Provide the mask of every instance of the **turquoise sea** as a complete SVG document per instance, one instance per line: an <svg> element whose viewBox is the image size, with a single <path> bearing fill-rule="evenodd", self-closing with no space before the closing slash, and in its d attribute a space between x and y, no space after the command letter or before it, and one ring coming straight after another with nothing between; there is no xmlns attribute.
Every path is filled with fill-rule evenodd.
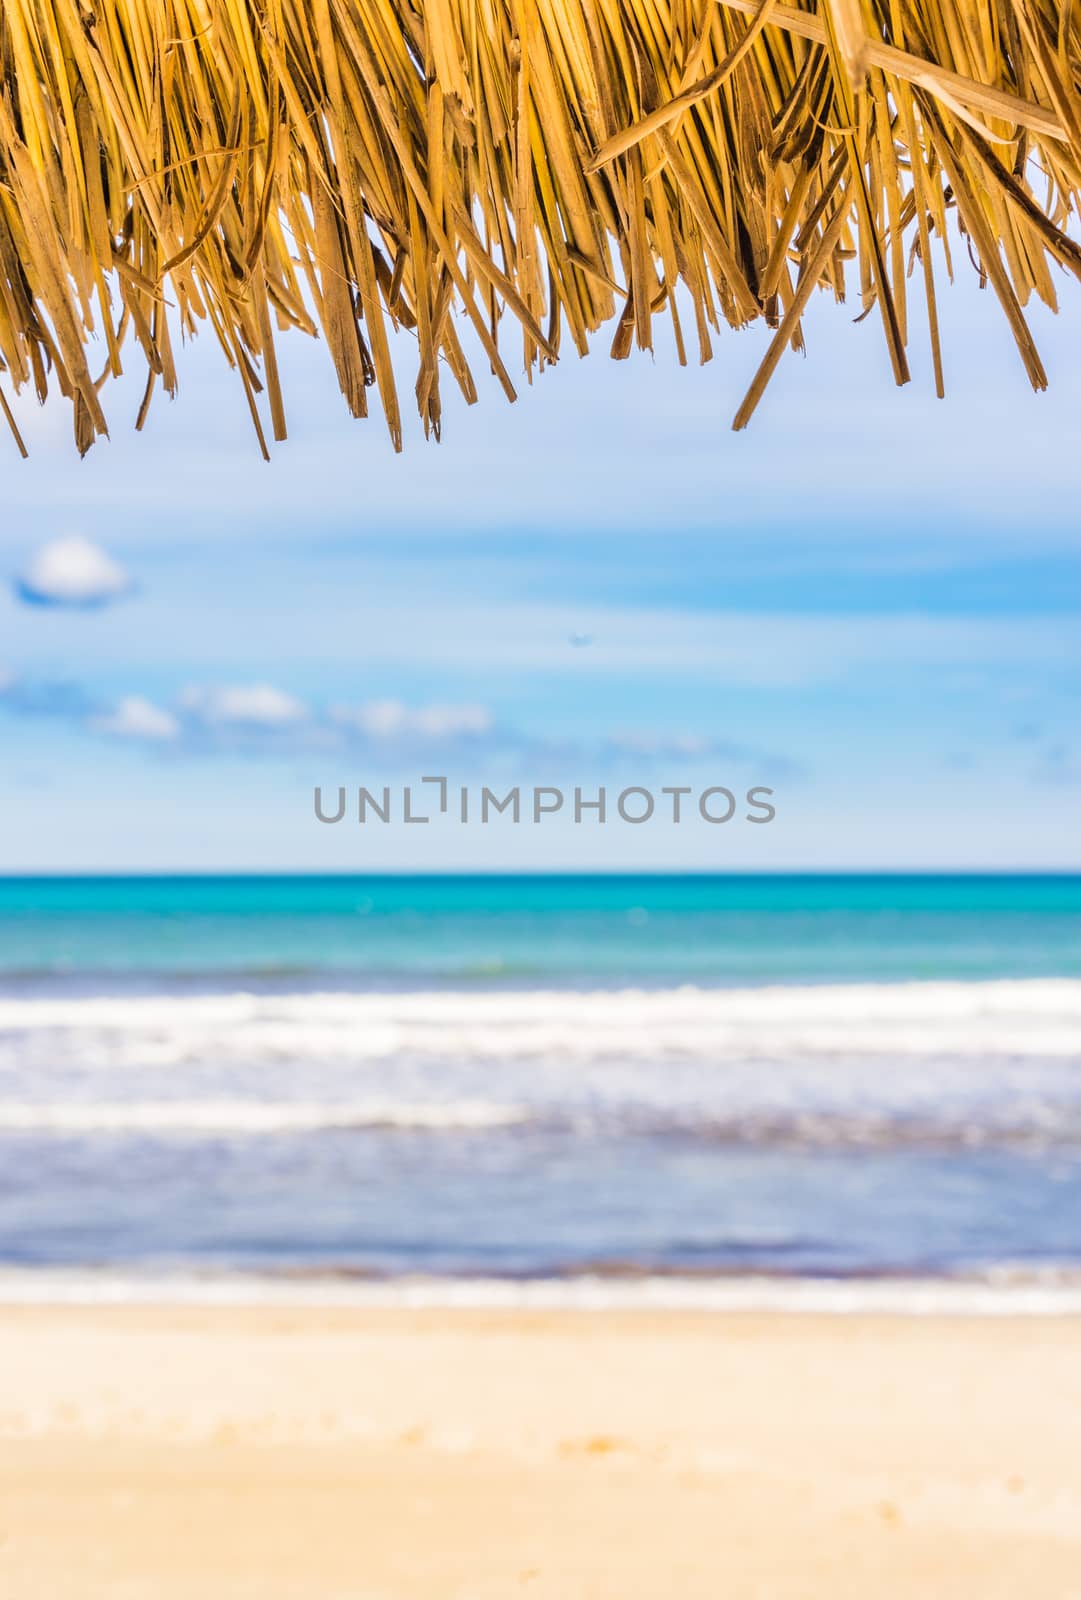
<svg viewBox="0 0 1081 1600"><path fill-rule="evenodd" d="M15 981L49 977L108 981L145 975L218 981L233 973L272 981L331 976L335 982L371 984L405 978L470 983L556 980L576 986L627 981L741 984L1081 976L1081 876L569 876L0 878L0 980Z"/></svg>
<svg viewBox="0 0 1081 1600"><path fill-rule="evenodd" d="M1081 1276L1081 877L872 876L640 877L94 878L0 879L0 1281L24 1286L76 1272L101 1283L158 1281L565 1283L936 1280L1068 1283Z"/></svg>

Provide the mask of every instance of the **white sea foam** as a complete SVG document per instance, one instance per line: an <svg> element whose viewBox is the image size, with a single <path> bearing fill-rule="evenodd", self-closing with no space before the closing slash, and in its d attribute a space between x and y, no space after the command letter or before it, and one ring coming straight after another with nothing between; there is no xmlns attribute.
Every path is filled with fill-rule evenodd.
<svg viewBox="0 0 1081 1600"><path fill-rule="evenodd" d="M764 1313L981 1317L1081 1315L1081 1283L1074 1274L1049 1272L1027 1275L998 1272L979 1279L921 1278L858 1279L646 1276L616 1279L587 1275L526 1280L422 1277L369 1280L317 1275L298 1277L237 1273L164 1275L60 1269L0 1270L0 1305L45 1306L162 1305L219 1307L264 1305L389 1309L585 1311L688 1311L727 1314Z"/></svg>
<svg viewBox="0 0 1081 1600"><path fill-rule="evenodd" d="M815 1109L754 1105L745 1091L726 1105L702 1100L687 1105L676 1095L670 1105L594 1095L591 1107L561 1105L556 1098L521 1104L485 1100L320 1102L291 1099L176 1099L121 1101L0 1100L0 1137L85 1138L100 1136L144 1136L157 1139L243 1139L353 1133L438 1135L498 1133L533 1127L567 1137L672 1137L746 1148L969 1151L990 1147L1049 1153L1081 1146L1081 1091L1071 1101L1029 1098L988 1105L934 1106L917 1083L893 1103L847 1107L838 1101ZM813 1096L816 1085L793 1086L792 1095Z"/></svg>
<svg viewBox="0 0 1081 1600"><path fill-rule="evenodd" d="M998 1143L1039 1150L1078 1145L1081 1133L1081 981L1042 980L715 990L527 991L248 994L9 999L0 1001L0 1136L146 1134L158 1137L257 1137L339 1130L497 1131L532 1122L573 1136L674 1134L754 1146L966 1148Z"/></svg>
<svg viewBox="0 0 1081 1600"><path fill-rule="evenodd" d="M968 982L604 991L517 991L183 995L0 999L0 1066L39 1046L50 1056L77 1046L81 1065L162 1067L202 1062L342 1060L360 1063L398 1059L494 1061L699 1059L862 1056L981 1058L1081 1057L1081 980Z"/></svg>
<svg viewBox="0 0 1081 1600"><path fill-rule="evenodd" d="M0 1102L0 1133L39 1133L62 1135L120 1132L202 1136L210 1134L266 1135L356 1129L393 1129L427 1131L478 1130L511 1126L529 1118L526 1108L481 1102L419 1103L398 1102L322 1103L221 1100L196 1101L168 1100L151 1102L109 1103Z"/></svg>

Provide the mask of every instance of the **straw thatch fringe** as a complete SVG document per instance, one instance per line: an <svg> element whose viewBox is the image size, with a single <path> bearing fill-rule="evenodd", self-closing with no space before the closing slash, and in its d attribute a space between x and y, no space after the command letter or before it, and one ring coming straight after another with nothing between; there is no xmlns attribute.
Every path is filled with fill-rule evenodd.
<svg viewBox="0 0 1081 1600"><path fill-rule="evenodd" d="M5 385L45 395L51 381L71 400L80 452L107 428L100 394L134 344L148 369L140 427L157 385L175 390L174 342L208 321L240 377L263 452L265 417L276 439L286 430L274 345L277 329L322 330L350 411L362 417L375 386L396 447L402 423L389 337L393 326L412 330L418 350L416 399L426 430L439 431L441 377L448 372L470 402L477 394L459 335L463 315L508 397L515 397L500 335L513 326L526 370L556 359L564 339L584 354L590 334L614 319L613 356L651 346L655 317L670 317L679 359L710 357L714 330L763 318L777 332L735 423L746 424L785 348L801 344L800 318L816 286L842 297L853 275L860 312L880 317L896 380L908 378L906 275L920 268L936 386L943 387L935 280L936 260L952 273L950 214L956 217L975 268L997 293L1033 385L1047 382L1022 311L1032 294L1054 308L1053 262L1081 277L1081 252L1066 234L1081 175L1081 7L1036 0L698 0L0 0L0 406L21 446Z"/></svg>

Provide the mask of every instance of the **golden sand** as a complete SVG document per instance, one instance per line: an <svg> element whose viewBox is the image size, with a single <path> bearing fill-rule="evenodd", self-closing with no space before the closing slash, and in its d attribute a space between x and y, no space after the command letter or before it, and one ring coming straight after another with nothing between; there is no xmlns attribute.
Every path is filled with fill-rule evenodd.
<svg viewBox="0 0 1081 1600"><path fill-rule="evenodd" d="M554 1600L878 1597L1063 1600L1081 1595L1081 1327L1076 1320L561 1312L122 1308L5 1310L0 1318L0 1591L7 1600L393 1600L496 1600L520 1594Z"/></svg>

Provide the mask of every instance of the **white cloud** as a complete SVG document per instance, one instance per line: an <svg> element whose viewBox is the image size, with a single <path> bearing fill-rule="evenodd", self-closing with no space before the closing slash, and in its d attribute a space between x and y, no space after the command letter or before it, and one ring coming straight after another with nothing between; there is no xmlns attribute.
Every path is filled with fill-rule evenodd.
<svg viewBox="0 0 1081 1600"><path fill-rule="evenodd" d="M372 740L418 738L447 739L484 736L492 731L494 724L490 710L477 703L437 703L413 709L396 700L368 701L356 707L338 707L332 715L339 725L358 731Z"/></svg>
<svg viewBox="0 0 1081 1600"><path fill-rule="evenodd" d="M178 738L181 725L172 713L139 696L129 696L122 699L111 714L93 719L91 725L95 730L112 736L136 740L167 741Z"/></svg>
<svg viewBox="0 0 1081 1600"><path fill-rule="evenodd" d="M678 757L693 758L732 748L721 741L716 741L702 735L679 733L667 735L648 731L621 730L611 736L609 743L613 751L625 754L655 757Z"/></svg>
<svg viewBox="0 0 1081 1600"><path fill-rule="evenodd" d="M210 726L273 729L291 727L308 719L308 709L299 699L271 685L261 684L188 688L181 697L180 704L184 711Z"/></svg>
<svg viewBox="0 0 1081 1600"><path fill-rule="evenodd" d="M16 581L16 589L22 598L34 604L64 607L90 607L104 605L130 591L133 586L129 574L99 546L78 535L54 540L40 549Z"/></svg>
<svg viewBox="0 0 1081 1600"><path fill-rule="evenodd" d="M777 750L711 735L687 732L661 732L645 729L622 729L613 732L601 746L601 753L617 760L633 759L651 763L669 762L678 769L685 763L695 763L708 759L766 770L772 775L792 775L802 770L791 758Z"/></svg>

